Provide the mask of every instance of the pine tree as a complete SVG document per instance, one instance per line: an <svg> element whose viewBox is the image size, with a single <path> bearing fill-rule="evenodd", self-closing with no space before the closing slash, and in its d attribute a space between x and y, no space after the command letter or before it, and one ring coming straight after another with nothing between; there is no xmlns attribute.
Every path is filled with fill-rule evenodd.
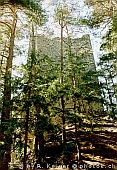
<svg viewBox="0 0 117 170"><path fill-rule="evenodd" d="M102 79L103 93L105 101L105 106L108 111L109 112L110 112L111 117L114 118L114 116L116 108L116 83L114 79L116 78L116 72L115 68L116 60L116 56L113 45L114 45L112 39L112 32L110 29L103 38L103 44L101 46L101 50L103 50L106 52L100 58L99 66L100 66L103 73L102 75L103 75Z"/></svg>
<svg viewBox="0 0 117 170"><path fill-rule="evenodd" d="M1 128L0 141L4 142L4 145L6 145L6 153L2 154L5 159L1 161L1 163L0 168L4 169L2 168L8 169L8 162L10 161L10 157L12 138L9 134L5 134L7 130L7 129L6 125L9 120L11 116L11 102L10 104L11 98L11 81L12 69L12 65L14 53L14 46L16 30L17 22L17 13L18 9L16 5L15 7L15 4L9 3L5 3L3 6L3 8L5 12L3 15L3 20L0 21L1 24L6 26L7 27L8 27L10 33L9 34L9 43L8 52L8 56L4 56L5 59L5 57L7 58L6 61L4 77L4 82L3 99L1 121ZM4 15L7 15L8 17L8 19L10 19L11 16L12 18L12 22L11 24L9 20L7 21L4 19ZM5 141L9 139L9 143ZM41 12L42 11L38 11L39 15ZM40 6L39 9L41 9ZM8 12L8 16L7 14ZM5 153L5 150L4 151Z"/></svg>

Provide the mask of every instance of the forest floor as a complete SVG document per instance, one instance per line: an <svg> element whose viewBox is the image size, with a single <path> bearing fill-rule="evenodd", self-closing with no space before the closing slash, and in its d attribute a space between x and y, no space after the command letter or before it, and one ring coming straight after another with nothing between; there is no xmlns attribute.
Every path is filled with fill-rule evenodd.
<svg viewBox="0 0 117 170"><path fill-rule="evenodd" d="M53 141L46 143L46 148L45 152L47 159L48 166L49 165L55 165L55 167L48 167L49 170L97 170L95 169L102 170L117 170L117 122L114 122L110 120L104 120L104 122L94 125L93 132L91 132L91 128L89 124L84 124L84 129L79 127L77 137L78 135L78 141L80 145L81 151L80 149L81 155L81 157L79 162L77 165L76 157L77 153L75 144L74 146L71 144L75 143L75 131L74 126L68 126L66 127L67 139L67 143L63 146L61 148L61 144L57 141L57 142ZM61 154L64 147L66 147L67 146L66 150L64 151L68 154L65 160L65 158L63 163L63 154ZM71 162L71 168L66 168L69 167L69 166ZM57 162L56 166L55 162ZM35 169L36 170L40 168ZM45 170L47 169L42 169Z"/></svg>
<svg viewBox="0 0 117 170"><path fill-rule="evenodd" d="M90 165L88 169L96 169L115 170L113 169L117 170L117 123L108 123L108 122L99 126L101 127L100 131L99 128L94 128L94 129L93 133L84 131L79 131L79 138L81 142L81 159L80 164L83 165Z"/></svg>
<svg viewBox="0 0 117 170"><path fill-rule="evenodd" d="M96 126L95 125L92 133L90 130L90 126L84 129L79 129L78 132L78 140L80 144L81 150L81 158L78 165L76 163L74 160L73 156L70 158L73 158L72 163L72 167L71 169L75 169L88 170L88 169L92 170L96 169L101 170L117 170L117 122L116 122L105 120L105 122L101 124L101 123ZM68 141L73 140L71 139L75 138L75 132L74 127L67 127L67 133ZM51 168L49 169L52 170L58 170L62 169L66 170L70 168L63 167Z"/></svg>

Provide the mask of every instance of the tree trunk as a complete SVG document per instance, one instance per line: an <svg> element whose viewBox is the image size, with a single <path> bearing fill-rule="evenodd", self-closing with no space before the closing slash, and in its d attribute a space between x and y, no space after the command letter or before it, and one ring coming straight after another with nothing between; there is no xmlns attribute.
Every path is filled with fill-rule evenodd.
<svg viewBox="0 0 117 170"><path fill-rule="evenodd" d="M77 159L78 165L81 158L80 144L78 141L77 132L78 134L77 127L76 118L75 121L75 133L76 143L77 155Z"/></svg>
<svg viewBox="0 0 117 170"><path fill-rule="evenodd" d="M36 160L37 160L39 156L38 149L39 151L38 145L39 141L39 137L38 134L35 134L35 148L34 146L35 150L35 154Z"/></svg>
<svg viewBox="0 0 117 170"><path fill-rule="evenodd" d="M64 64L63 57L63 30L64 26L63 19L63 14L62 12L61 20L59 20L59 23L61 27L61 64L60 62L61 66L61 71L60 82L63 86L63 68ZM64 144L66 142L66 138L65 123L65 106L64 101L64 97L62 94L61 98L61 102L62 112L62 127L63 125L62 134L62 140Z"/></svg>
<svg viewBox="0 0 117 170"><path fill-rule="evenodd" d="M45 143L44 139L43 132L40 131L43 129L38 129L38 130L35 134L35 155L38 162L38 163L42 163L43 162L45 157L44 150L44 143ZM40 117L40 115L37 115L37 123L39 121ZM36 110L40 111L40 108L36 107ZM37 113L40 114L40 112Z"/></svg>
<svg viewBox="0 0 117 170"><path fill-rule="evenodd" d="M15 35L17 20L17 16L16 12L15 7L11 7L11 10L13 14L13 21L12 25L9 25L9 26L11 29L10 43L9 50L9 54L8 54L6 67L4 79L4 84L3 101L3 105L1 119L1 123L2 129L0 135L0 141L4 142L5 147L5 151L3 156L2 154L0 157L3 157L2 161L0 163L0 170L7 170L8 168L8 162L10 162L10 157L12 138L10 135L11 134L5 134L5 130L6 131L8 130L8 126L5 126L6 122L7 124L9 120L11 115L10 116L11 108L10 102L11 98L11 79L12 69L13 53L14 45ZM0 149L1 151L2 149L2 148Z"/></svg>
<svg viewBox="0 0 117 170"><path fill-rule="evenodd" d="M29 79L27 84L29 85L27 88L28 88L26 94L27 92L27 99L26 97L27 102L26 107L27 107L26 112L26 116L25 129L25 133L24 142L25 140L24 147L24 157L23 166L23 170L26 170L27 166L26 164L27 162L27 151L28 139L29 123L30 108L31 104L30 100L31 96L31 95L33 92L32 87L31 89L30 84L31 82L35 81L34 78L35 71L34 68L34 58L33 58L35 55L35 44L34 31L34 27L32 23L32 25L30 39L30 48L29 53L30 61L27 62L30 62L30 70L32 70L29 74Z"/></svg>
<svg viewBox="0 0 117 170"><path fill-rule="evenodd" d="M66 134L65 125L66 127L65 122L65 112L64 99L62 95L61 99L62 111L62 127L63 125L62 130L62 139L63 143L66 143Z"/></svg>
<svg viewBox="0 0 117 170"><path fill-rule="evenodd" d="M44 162L44 156L45 158L44 154L45 156L44 151L44 138L43 133L40 132L39 135L39 160L43 162Z"/></svg>
<svg viewBox="0 0 117 170"><path fill-rule="evenodd" d="M76 117L75 118L75 123L74 121L75 125L75 137L76 143L76 147L77 151L76 149L77 153L77 161L79 165L79 161L81 157L80 147L80 143L78 141L78 137L77 124ZM74 109L75 117L76 115L76 101L74 101Z"/></svg>
<svg viewBox="0 0 117 170"><path fill-rule="evenodd" d="M28 124L29 120L29 116L30 108L29 110L30 106L30 104L31 103L27 102L27 104L26 108L27 106L26 115L25 129L25 133L24 142L25 140L24 147L24 157L23 166L23 170L26 170L27 164L26 166L27 160L27 151L28 137L28 131L29 129ZM28 97L28 101L30 98L30 90L29 88Z"/></svg>

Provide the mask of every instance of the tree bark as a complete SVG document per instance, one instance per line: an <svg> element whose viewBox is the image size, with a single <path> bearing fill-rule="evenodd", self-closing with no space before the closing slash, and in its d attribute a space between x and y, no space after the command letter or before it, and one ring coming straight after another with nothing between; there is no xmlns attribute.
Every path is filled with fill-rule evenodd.
<svg viewBox="0 0 117 170"><path fill-rule="evenodd" d="M27 162L27 151L28 137L28 131L29 129L28 124L29 120L29 116L30 108L29 110L30 106L30 104L31 103L27 102L27 106L25 107L27 107L26 112L26 116L25 129L25 133L24 142L25 140L24 147L24 157L23 166L23 170L26 170L27 166L26 164ZM28 101L30 98L30 90L29 88L28 97Z"/></svg>
<svg viewBox="0 0 117 170"><path fill-rule="evenodd" d="M77 124L76 117L75 118L75 123L74 121L75 125L75 134L76 146L77 150L76 148L77 154L77 161L79 165L79 161L81 157L80 146L80 144L78 140L78 135ZM76 102L76 101L74 101L74 112L76 116Z"/></svg>
<svg viewBox="0 0 117 170"><path fill-rule="evenodd" d="M25 133L24 142L25 140L24 149L24 157L23 166L23 170L26 170L27 168L27 164L26 166L27 162L27 151L28 137L29 125L29 121L30 109L31 103L30 101L31 95L33 92L32 88L30 86L30 82L31 84L34 80L35 82L34 77L35 72L34 67L34 58L33 58L35 55L35 42L34 31L34 27L32 23L31 33L30 40L30 46L31 50L29 52L30 60L29 62L31 63L30 68L31 72L29 74L29 78L28 83L29 87L26 88L28 88L27 93L27 103L26 108L27 106L26 112L26 116L25 129Z"/></svg>
<svg viewBox="0 0 117 170"><path fill-rule="evenodd" d="M63 68L64 64L63 57L63 30L64 26L63 17L63 13L61 13L61 20L59 20L59 23L61 27L61 64L60 62L61 66L61 71L60 82L63 86L63 78L64 80L63 75ZM62 129L63 127L62 132L62 140L64 144L66 142L66 138L65 123L65 106L64 102L65 103L63 94L61 97L61 101L62 113L62 127L63 125Z"/></svg>

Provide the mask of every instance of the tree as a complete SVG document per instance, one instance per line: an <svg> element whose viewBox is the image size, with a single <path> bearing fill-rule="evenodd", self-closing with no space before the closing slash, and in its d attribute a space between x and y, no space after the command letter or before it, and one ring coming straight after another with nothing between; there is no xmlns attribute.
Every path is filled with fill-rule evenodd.
<svg viewBox="0 0 117 170"><path fill-rule="evenodd" d="M4 169L2 168L8 169L8 163L10 160L10 148L12 141L12 137L8 134L4 136L4 135L7 130L6 124L8 120L9 121L11 113L11 102L10 104L11 98L11 84L12 68L12 64L14 52L14 44L16 31L17 21L17 15L18 9L14 2L12 4L11 2L9 3L10 2L3 4L3 8L5 12L3 15L3 19L4 19L4 15L8 13L8 19L12 18L12 24L9 20L7 21L1 20L0 23L5 26L8 27L10 33L9 34L9 41L8 56L3 56L7 58L5 71L4 76L4 83L3 100L2 112L1 121L1 128L2 128L0 136L0 141L4 142L4 145L6 145L6 153L4 149L4 152L3 159L1 163L0 168ZM35 7L36 13L38 13L40 15L42 11L40 6L38 5L30 4L33 5L33 10ZM9 137L9 142L10 143L6 142L8 139Z"/></svg>
<svg viewBox="0 0 117 170"><path fill-rule="evenodd" d="M67 21L69 16L69 12L66 6L62 6L64 7L59 7L56 11L56 20L58 20L60 26L61 32L61 39L60 37L61 41L61 51L60 66L60 82L63 87L64 83L64 60L63 45L63 41L64 43L63 36L63 30L67 24ZM61 103L62 113L63 129L63 134L62 139L64 143L66 142L66 138L65 125L65 105L64 96L61 96Z"/></svg>
<svg viewBox="0 0 117 170"><path fill-rule="evenodd" d="M2 111L1 122L2 128L0 137L0 141L4 141L4 143L7 143L7 144L6 148L7 152L3 154L5 154L6 159L1 165L0 163L0 168L4 169L2 168L8 169L8 163L10 160L10 145L12 141L11 142L11 137L9 135L5 135L5 140L4 137L5 131L8 129L5 126L5 122L9 121L11 109L10 103L11 97L11 77L12 71L11 73L12 65L13 55L14 43L16 28L17 20L17 16L16 11L17 11L15 7L10 6L9 8L13 18L12 24L9 24L11 23L1 21L0 23L5 24L10 30L9 48L9 50L7 60L5 72L4 77L4 83L3 100L3 104ZM9 138L9 143L8 143L7 142Z"/></svg>
<svg viewBox="0 0 117 170"><path fill-rule="evenodd" d="M111 22L116 14L117 8L116 4L117 4L116 0L108 0L110 1L106 0L85 0L86 5L91 6L89 7L93 7L93 11L91 17L86 21L88 25L92 27L95 26L100 26L101 23L111 23Z"/></svg>
<svg viewBox="0 0 117 170"><path fill-rule="evenodd" d="M15 111L14 112L18 113L14 116L21 118L21 115L23 115L23 119L25 120L24 127L23 131L21 132L22 136L22 138L24 141L24 151L23 158L24 156L23 166L24 170L26 168L26 164L28 160L28 156L29 152L28 153L29 147L29 136L31 133L34 139L35 136L35 140L34 149L35 147L34 153L33 151L34 156L39 163L43 163L44 159L45 159L44 152L44 143L45 145L44 137L44 133L52 131L51 124L49 121L49 107L51 106L52 100L49 96L48 93L48 89L54 79L56 79L56 71L57 69L55 63L46 55L41 55L40 52L36 51L35 48L34 26L32 26L32 30L30 39L30 43L28 61L25 67L24 68L25 72L23 73L23 77L21 83L23 80L23 85L17 84L17 87L22 87L18 89L16 89L16 94L14 94L14 106L19 105L18 100L19 102L19 97L20 95L20 102L23 104L19 106L21 112ZM30 121L32 121L32 132L30 132ZM19 90L21 93L19 96L18 92Z"/></svg>
<svg viewBox="0 0 117 170"><path fill-rule="evenodd" d="M114 48L114 45L112 39L112 35L111 37L112 32L110 29L103 38L103 44L101 46L101 50L103 50L106 52L100 58L99 66L100 66L103 73L102 74L102 78L100 80L102 84L103 88L104 89L102 89L105 101L105 106L109 113L110 112L110 117L114 118L114 117L116 110L116 83L114 79L116 79L117 74L116 73L115 67L116 63L116 48Z"/></svg>
<svg viewBox="0 0 117 170"><path fill-rule="evenodd" d="M110 107L109 105L113 106L111 108L111 110L114 115L115 105L115 101L113 104L113 100L112 95L116 95L116 85L114 81L115 78L117 74L116 69L117 62L116 57L116 50L117 52L116 45L116 31L117 26L116 22L117 2L114 0L109 1L103 0L104 1L90 0L86 0L85 3L94 9L89 19L87 20L84 19L85 23L90 26L93 27L99 27L103 25L105 28L105 25L108 29L108 30L103 37L103 41L101 46L101 50L103 50L104 54L100 59L100 64L102 69L103 66L104 75L106 83L105 83L107 87L107 91L103 91L103 94L105 97L106 95L110 98L105 100L108 104L107 104L110 109ZM108 90L108 94L104 94L105 93L107 92ZM103 81L103 84L105 87L104 83ZM110 87L111 85L111 89ZM108 99L108 102L107 101Z"/></svg>
<svg viewBox="0 0 117 170"><path fill-rule="evenodd" d="M36 12L38 11L38 13L41 9L39 5L37 4L41 1L37 0L35 2L32 0L1 0L0 5L1 6L3 6L7 4L15 6L20 6L29 10L33 10L33 12L37 11Z"/></svg>

